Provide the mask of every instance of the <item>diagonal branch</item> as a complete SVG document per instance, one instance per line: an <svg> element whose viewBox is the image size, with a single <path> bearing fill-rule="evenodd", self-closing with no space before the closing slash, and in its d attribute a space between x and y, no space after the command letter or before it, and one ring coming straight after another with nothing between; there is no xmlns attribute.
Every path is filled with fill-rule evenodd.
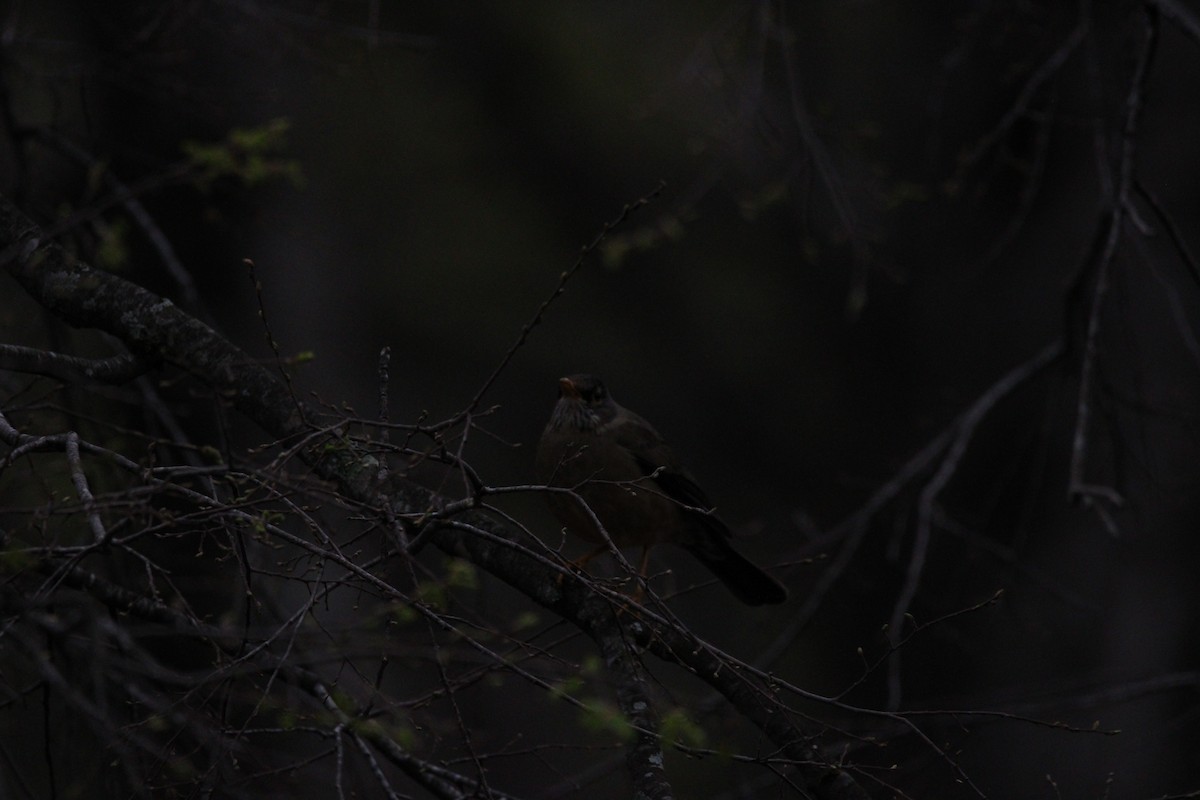
<svg viewBox="0 0 1200 800"><path fill-rule="evenodd" d="M1133 205L1131 195L1134 187L1137 133L1144 105L1151 62L1157 47L1159 23L1155 9L1148 6L1142 9L1146 17L1144 39L1131 79L1125 103L1125 116L1121 135L1118 161L1114 168L1115 177L1103 241L1095 268L1096 276L1087 318L1069 474L1068 497L1090 508L1095 508L1110 531L1116 533L1116 528L1108 508L1122 505L1122 496L1112 487L1088 483L1086 474L1092 406L1103 305L1116 253Z"/></svg>

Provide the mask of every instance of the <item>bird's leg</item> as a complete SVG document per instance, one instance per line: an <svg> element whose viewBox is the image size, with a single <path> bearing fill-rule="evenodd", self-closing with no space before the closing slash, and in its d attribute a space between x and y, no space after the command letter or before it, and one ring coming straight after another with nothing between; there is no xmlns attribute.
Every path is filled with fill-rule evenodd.
<svg viewBox="0 0 1200 800"><path fill-rule="evenodd" d="M643 546L642 551L642 555L639 563L638 574L638 579L635 590L631 597L633 601L639 604L642 602L645 593L644 588L649 560L650 550L649 546Z"/></svg>
<svg viewBox="0 0 1200 800"><path fill-rule="evenodd" d="M608 545L604 544L592 551L579 558L568 563L569 567L578 572L583 572L586 565L596 557L608 551ZM557 578L557 583L561 586L564 575L560 572Z"/></svg>

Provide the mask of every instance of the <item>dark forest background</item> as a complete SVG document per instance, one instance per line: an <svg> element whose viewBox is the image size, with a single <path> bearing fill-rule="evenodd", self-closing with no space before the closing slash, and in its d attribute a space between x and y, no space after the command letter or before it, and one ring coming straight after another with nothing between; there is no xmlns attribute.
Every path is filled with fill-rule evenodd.
<svg viewBox="0 0 1200 800"><path fill-rule="evenodd" d="M768 610L742 607L682 552L660 548L653 583L684 630L814 696L782 695L826 765L839 765L869 796L1152 798L1200 794L1200 263L1200 6L1183 0L1099 3L693 2L9 2L0 3L0 195L75 258L167 297L254 357L327 422L379 417L381 347L390 347L388 418L405 425L457 419L444 438L392 429L396 473L453 501L490 488L532 484L532 452L565 373L594 372L674 444L741 538L737 546L788 584L792 600ZM373 538L363 512L300 466L301 458L192 369L57 311L15 277L21 238L6 235L0 289L0 337L6 345L97 358L129 351L147 359L146 383L97 387L2 354L0 406L14 430L37 437L71 430L140 464L240 463L278 494L246 501L265 524L241 546L220 520L178 532L194 498L171 496L172 522L129 521L124 503L152 502L84 457L108 526L140 557L74 548L92 523L62 448L36 456L10 433L1 446L0 796L298 796L447 796L394 762L378 766L271 681L236 685L249 643L291 638L250 632L301 616L293 635L319 654L303 666L393 725L393 740L429 763L487 779L460 796L607 797L629 794L621 725L602 713L615 701L594 649L556 611L467 553L465 567L432 547L407 560ZM667 776L679 797L835 796L676 666L648 658L645 678L659 710ZM305 537L345 535L342 554L471 630L489 649L520 652L520 668L416 623L354 580L328 591L269 537L272 523ZM67 563L243 636L237 658L177 647L64 577ZM557 550L561 535L535 490L488 496L495 510ZM129 653L102 624L130 625L149 690L97 679L99 652ZM584 706L550 698L525 668ZM149 457L147 442L169 439L182 449ZM599 578L620 572L608 559L589 568Z"/></svg>

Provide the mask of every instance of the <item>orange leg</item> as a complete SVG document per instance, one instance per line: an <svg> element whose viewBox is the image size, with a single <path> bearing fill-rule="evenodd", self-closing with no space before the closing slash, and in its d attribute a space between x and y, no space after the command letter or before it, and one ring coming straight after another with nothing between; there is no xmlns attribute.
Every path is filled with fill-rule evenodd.
<svg viewBox="0 0 1200 800"><path fill-rule="evenodd" d="M649 546L643 546L638 568L638 576L639 580L631 597L633 601L640 604L645 594L643 586L649 565L650 551ZM591 551L580 558L569 563L571 567L581 572L588 563L599 555L609 552L608 544L604 544ZM558 580L560 585L563 577L560 573Z"/></svg>
<svg viewBox="0 0 1200 800"><path fill-rule="evenodd" d="M644 596L644 590L643 586L646 576L649 560L650 550L648 546L642 547L642 555L639 563L638 574L639 580L632 596L633 602L641 603Z"/></svg>
<svg viewBox="0 0 1200 800"><path fill-rule="evenodd" d="M592 560L598 556L608 551L607 545L601 545L596 549L573 561L569 562L569 566L576 571L583 572L585 566ZM558 584L561 585L564 577L561 572L556 579Z"/></svg>

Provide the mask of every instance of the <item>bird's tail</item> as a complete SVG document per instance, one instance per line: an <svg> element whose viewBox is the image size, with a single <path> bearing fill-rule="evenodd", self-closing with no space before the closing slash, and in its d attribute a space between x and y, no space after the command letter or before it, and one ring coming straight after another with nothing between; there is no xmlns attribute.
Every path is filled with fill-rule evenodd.
<svg viewBox="0 0 1200 800"><path fill-rule="evenodd" d="M740 600L749 605L780 604L788 598L788 591L781 583L735 550L723 535L706 536L702 544L686 544L686 548L699 560Z"/></svg>

